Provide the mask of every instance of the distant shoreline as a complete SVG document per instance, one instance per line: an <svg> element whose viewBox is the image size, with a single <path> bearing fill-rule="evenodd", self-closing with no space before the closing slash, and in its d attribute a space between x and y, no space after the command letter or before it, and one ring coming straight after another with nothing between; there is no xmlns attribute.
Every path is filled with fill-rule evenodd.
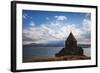
<svg viewBox="0 0 100 73"><path fill-rule="evenodd" d="M65 45L60 43L60 44L55 43L57 44L40 44L32 43L30 44L23 45L23 47L29 47L27 48L32 47L64 47ZM85 47L90 47L92 45L88 44L79 44L77 45L83 48L83 47L87 48Z"/></svg>
<svg viewBox="0 0 100 73"><path fill-rule="evenodd" d="M43 58L45 59L41 58L35 58L24 60L23 59L23 63L38 62L44 62L57 61L67 61L80 60L88 60L92 58L82 55L84 56L74 55L69 55L67 56L56 57L50 58Z"/></svg>

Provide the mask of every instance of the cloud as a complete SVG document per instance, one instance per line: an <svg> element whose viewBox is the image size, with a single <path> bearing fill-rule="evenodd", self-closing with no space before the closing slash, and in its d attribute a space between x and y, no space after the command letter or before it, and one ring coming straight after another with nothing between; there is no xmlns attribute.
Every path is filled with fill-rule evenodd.
<svg viewBox="0 0 100 73"><path fill-rule="evenodd" d="M49 17L46 17L46 20L49 20Z"/></svg>
<svg viewBox="0 0 100 73"><path fill-rule="evenodd" d="M36 25L33 20L32 24L31 22L30 24L31 26L27 29L23 29L23 44L32 43L49 43L51 41L62 41L66 40L66 39L71 31L72 31L72 32L75 36L79 43L90 43L90 37L88 38L86 37L90 36L91 32L90 34L91 30L90 25L91 24L89 19L83 19L83 20L82 24L80 24L81 26L76 25L78 24L68 24L67 20L66 23L63 23L62 20L63 20L67 19L67 16L66 18L63 16L56 16L57 20L55 20L48 23L48 22L44 24L42 24L39 26L34 26ZM61 21L62 22L58 21L59 20L61 20Z"/></svg>
<svg viewBox="0 0 100 73"><path fill-rule="evenodd" d="M86 13L85 17L88 18L91 16L91 13Z"/></svg>
<svg viewBox="0 0 100 73"><path fill-rule="evenodd" d="M32 20L29 25L31 26L35 26L35 24Z"/></svg>
<svg viewBox="0 0 100 73"><path fill-rule="evenodd" d="M22 18L23 17L25 19L26 19L28 15L27 14L23 14Z"/></svg>
<svg viewBox="0 0 100 73"><path fill-rule="evenodd" d="M59 21L67 20L67 17L65 16L53 16Z"/></svg>
<svg viewBox="0 0 100 73"><path fill-rule="evenodd" d="M83 28L84 31L89 32L91 31L91 23L89 19L84 19L82 24Z"/></svg>

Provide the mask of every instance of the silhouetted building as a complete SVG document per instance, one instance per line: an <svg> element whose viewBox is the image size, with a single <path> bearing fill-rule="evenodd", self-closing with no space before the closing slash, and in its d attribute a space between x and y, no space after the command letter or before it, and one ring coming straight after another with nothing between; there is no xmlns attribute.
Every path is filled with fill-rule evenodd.
<svg viewBox="0 0 100 73"><path fill-rule="evenodd" d="M83 49L82 48L77 46L77 41L72 33L73 32L71 32L68 37L66 41L65 42L65 48L62 48L62 50L54 56L58 56L56 57L60 56L73 55L83 55Z"/></svg>

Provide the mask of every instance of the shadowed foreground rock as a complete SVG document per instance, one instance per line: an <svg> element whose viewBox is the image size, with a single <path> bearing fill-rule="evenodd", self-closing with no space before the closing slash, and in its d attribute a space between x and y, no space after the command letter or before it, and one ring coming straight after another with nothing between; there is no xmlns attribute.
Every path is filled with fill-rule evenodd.
<svg viewBox="0 0 100 73"><path fill-rule="evenodd" d="M81 55L82 57L83 53L83 49L82 48L77 46L77 41L73 35L72 32L71 32L68 37L66 41L65 42L65 48L61 48L63 49L58 53L55 55L57 57L71 55Z"/></svg>
<svg viewBox="0 0 100 73"><path fill-rule="evenodd" d="M34 58L26 60L23 60L24 63L33 62L43 62L56 61L68 61L81 60L90 60L92 58L85 56L73 55L67 55L69 56L64 56L51 58Z"/></svg>

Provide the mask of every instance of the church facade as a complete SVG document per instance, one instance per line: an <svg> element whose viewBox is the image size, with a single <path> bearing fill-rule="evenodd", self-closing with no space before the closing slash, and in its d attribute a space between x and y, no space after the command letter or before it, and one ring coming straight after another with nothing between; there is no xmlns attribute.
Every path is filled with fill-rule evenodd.
<svg viewBox="0 0 100 73"><path fill-rule="evenodd" d="M68 37L65 41L65 45L64 49L63 47L61 51L54 55L57 57L63 56L74 55L81 55L82 57L83 53L83 49L77 45L77 41L72 33L73 32L71 32Z"/></svg>

